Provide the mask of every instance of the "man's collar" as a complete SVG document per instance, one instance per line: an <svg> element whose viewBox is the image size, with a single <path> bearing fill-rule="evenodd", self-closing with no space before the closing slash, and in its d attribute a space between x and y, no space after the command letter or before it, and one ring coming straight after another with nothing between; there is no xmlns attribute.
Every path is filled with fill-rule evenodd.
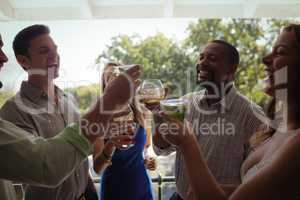
<svg viewBox="0 0 300 200"><path fill-rule="evenodd" d="M229 91L225 96L224 99L223 97L219 103L225 108L229 110L231 107L235 99L236 99L237 91L234 85L233 83Z"/></svg>
<svg viewBox="0 0 300 200"><path fill-rule="evenodd" d="M21 95L24 95L32 101L36 103L40 100L43 99L48 99L48 95L41 89L31 84L26 81L23 81L21 85L21 87L20 91ZM60 97L65 96L64 92L56 86L55 87L55 91L59 98Z"/></svg>
<svg viewBox="0 0 300 200"><path fill-rule="evenodd" d="M228 93L218 102L212 104L211 106L219 106L219 105L226 109L226 110L230 110L231 107L236 97L237 93L237 91L234 85L233 83ZM207 94L208 96L207 90L204 90L204 91L199 94L201 94L200 101L202 103L204 103L204 101L207 105Z"/></svg>

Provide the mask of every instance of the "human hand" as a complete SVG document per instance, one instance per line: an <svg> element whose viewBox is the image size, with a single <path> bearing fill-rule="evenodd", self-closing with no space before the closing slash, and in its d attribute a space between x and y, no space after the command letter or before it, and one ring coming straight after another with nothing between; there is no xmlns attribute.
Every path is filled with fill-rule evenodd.
<svg viewBox="0 0 300 200"><path fill-rule="evenodd" d="M113 113L113 121L123 121L124 117L126 118L126 121L128 116L132 117L131 116L130 113L133 113L133 111L130 106L131 105L127 105L125 106L120 110L117 111Z"/></svg>
<svg viewBox="0 0 300 200"><path fill-rule="evenodd" d="M104 95L103 96L113 105L116 110L120 110L121 109L133 100L131 99L133 98L137 87L139 86L140 82L138 79L141 74L141 66L139 65L134 65L134 66L126 70L119 75L113 78L112 79L112 80L108 82L106 87L104 91Z"/></svg>
<svg viewBox="0 0 300 200"><path fill-rule="evenodd" d="M103 137L103 135L108 133L106 130L107 124L117 112L122 112L124 107L129 104L133 97L136 89L141 81L137 80L141 73L141 65L135 65L118 76L108 83L104 92L104 93L94 106L80 119L80 127L81 131L86 138L92 143L96 142L97 137Z"/></svg>
<svg viewBox="0 0 300 200"><path fill-rule="evenodd" d="M144 160L144 162L146 169L153 171L156 170L157 166L156 159L153 157L147 156Z"/></svg>
<svg viewBox="0 0 300 200"><path fill-rule="evenodd" d="M164 129L162 129L160 128L164 121L164 120L161 114L160 115L158 111L158 113L154 113L153 116L154 125L155 129L154 134L152 139L154 144L161 149L165 149L170 147L172 144L165 140L164 136L163 138L163 133L160 132Z"/></svg>
<svg viewBox="0 0 300 200"><path fill-rule="evenodd" d="M154 114L154 119L156 119L156 121L160 121L159 127L157 127L158 131L164 140L178 148L180 148L180 147L182 143L185 139L193 134L190 123L186 120L183 122L179 120L173 118L161 112L158 113Z"/></svg>

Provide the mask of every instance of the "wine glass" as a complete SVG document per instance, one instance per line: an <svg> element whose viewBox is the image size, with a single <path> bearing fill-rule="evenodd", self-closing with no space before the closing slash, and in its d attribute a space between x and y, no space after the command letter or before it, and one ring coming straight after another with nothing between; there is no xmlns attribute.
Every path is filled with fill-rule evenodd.
<svg viewBox="0 0 300 200"><path fill-rule="evenodd" d="M131 140L134 140L138 127L136 123L134 121L134 114L132 109L131 106L128 106L128 114L127 114L113 118L113 123L116 123L117 126L116 135L126 135L130 136ZM127 145L122 145L122 147L118 149L122 150L126 150L134 146L134 143ZM134 134L127 135L129 134L128 131L129 125L134 132ZM123 124L120 126L118 125Z"/></svg>
<svg viewBox="0 0 300 200"><path fill-rule="evenodd" d="M161 80L157 79L147 79L143 81L137 92L138 92L139 98L142 103L144 103L149 106L154 105L159 105L159 103L165 96L165 90Z"/></svg>

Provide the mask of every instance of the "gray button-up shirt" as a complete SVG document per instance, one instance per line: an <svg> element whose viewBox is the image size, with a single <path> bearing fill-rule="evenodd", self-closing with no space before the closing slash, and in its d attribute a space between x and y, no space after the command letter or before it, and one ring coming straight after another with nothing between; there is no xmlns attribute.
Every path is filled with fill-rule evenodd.
<svg viewBox="0 0 300 200"><path fill-rule="evenodd" d="M36 136L40 136L46 138L50 138L56 135L63 130L66 126L72 122L78 121L79 117L79 112L77 112L76 108L72 101L71 97L67 95L62 91L56 87L55 91L58 97L58 104L55 103L48 98L47 94L38 88L31 85L27 82L23 82L20 91L12 98L5 103L0 112L0 116L4 119L11 122ZM84 191L86 187L88 179L88 163L87 160L74 171L72 175L65 180L61 185L55 188L49 188L26 185L25 188L25 199L32 200L73 200L78 198ZM62 158L61 163L65 162Z"/></svg>
<svg viewBox="0 0 300 200"><path fill-rule="evenodd" d="M263 123L256 117L258 112L262 116L262 109L254 103L250 101L244 96L239 93L233 86L225 97L219 102L212 105L207 105L207 96L205 90L200 91L186 96L189 102L189 107L186 116L187 120L193 125L193 130L196 135L204 157L212 173L218 182L224 184L238 184L241 182L240 177L240 168L245 156L245 145L248 141L250 137L258 128ZM187 198L188 182L182 154L178 151L176 155L175 170L175 174L178 193L185 199ZM176 150L172 147L166 149L161 149L154 147L156 154L166 155Z"/></svg>

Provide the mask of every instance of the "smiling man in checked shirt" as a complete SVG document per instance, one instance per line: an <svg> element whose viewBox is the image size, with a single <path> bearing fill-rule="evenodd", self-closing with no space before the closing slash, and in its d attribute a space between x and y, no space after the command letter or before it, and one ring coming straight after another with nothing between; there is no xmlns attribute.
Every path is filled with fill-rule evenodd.
<svg viewBox="0 0 300 200"><path fill-rule="evenodd" d="M240 184L240 167L246 152L245 145L252 134L262 123L255 115L256 112L262 113L260 107L255 104L238 92L233 83L236 70L239 64L239 54L236 48L227 42L220 40L214 40L206 45L198 59L196 68L197 72L197 82L205 89L185 96L189 103L186 118L193 126L193 130L197 135L198 141L201 145L203 154L212 173L220 184ZM181 152L177 151L175 166L175 173L177 192L173 195L171 199L189 199L189 185ZM157 130L153 137L154 151L159 155L168 155L176 150L168 142Z"/></svg>

